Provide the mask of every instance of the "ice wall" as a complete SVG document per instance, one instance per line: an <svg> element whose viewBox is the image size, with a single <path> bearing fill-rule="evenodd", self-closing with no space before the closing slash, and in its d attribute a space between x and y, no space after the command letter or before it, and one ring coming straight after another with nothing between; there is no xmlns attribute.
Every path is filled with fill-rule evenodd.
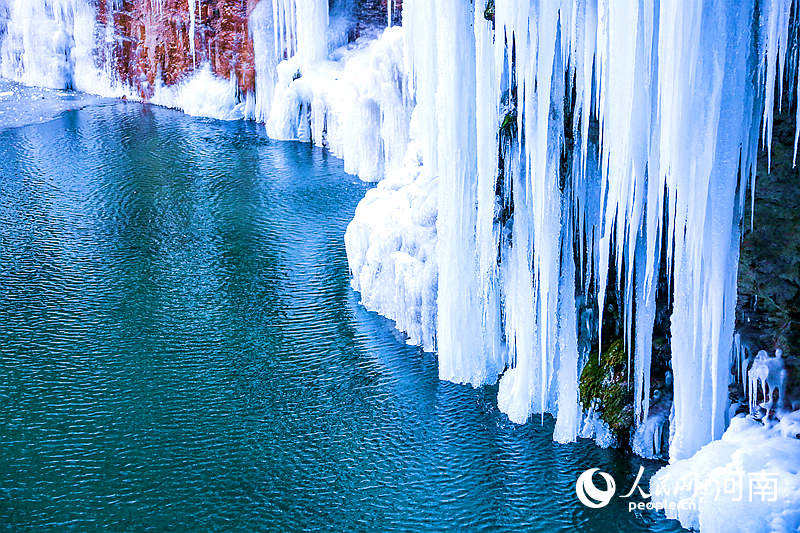
<svg viewBox="0 0 800 533"><path fill-rule="evenodd" d="M125 93L112 74L111 66L105 63L96 53L98 31L95 8L86 0L6 0L9 16L4 35L0 44L0 76L26 84L56 89L73 89L105 96L120 96Z"/></svg>
<svg viewBox="0 0 800 533"><path fill-rule="evenodd" d="M728 357L732 347L741 209L748 183L753 179L761 125L768 141L775 81L784 79L790 2L671 1L643 2L494 0L491 11L479 1L470 20L468 2L442 2L435 9L422 0L405 2L404 26L418 112L432 128L421 142L423 163L439 176L437 340L441 378L477 384L488 382L508 364L500 382L498 405L519 423L535 412L557 414L557 440L574 439L580 419L576 388L583 354L578 353L576 292L586 287L597 299L602 321L607 285L620 291L626 344L632 359L636 418L641 424L648 416L650 355L661 250L666 250L674 310L671 319L675 406L671 458L689 457L707 442L723 435L727 413ZM505 147L496 133L510 122L513 141ZM595 178L599 185L599 207L590 184ZM590 135L591 121L598 121L598 137ZM498 214L503 204L512 205L513 213Z"/></svg>

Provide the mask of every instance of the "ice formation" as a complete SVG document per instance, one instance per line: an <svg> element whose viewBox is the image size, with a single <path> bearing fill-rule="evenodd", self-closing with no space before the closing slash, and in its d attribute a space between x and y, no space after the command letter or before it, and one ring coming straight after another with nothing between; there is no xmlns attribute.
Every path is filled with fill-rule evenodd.
<svg viewBox="0 0 800 533"><path fill-rule="evenodd" d="M98 31L95 10L87 0L0 0L0 14L6 8L9 13L4 35L0 34L0 76L28 85L45 87L53 89L72 89L104 96L123 96L129 92L117 82L112 74L112 67L97 50L96 32Z"/></svg>
<svg viewBox="0 0 800 533"><path fill-rule="evenodd" d="M669 453L674 460L687 457L724 432L727 414L728 357L732 349L740 220L747 184L754 176L762 115L768 137L772 106L763 96L773 93L776 79L783 80L788 28L787 2L626 2L495 0L492 20L486 20L484 6L449 0L433 6L420 0L404 3L404 25L418 111L432 127L421 142L424 165L439 175L437 344L442 378L479 385L491 381L508 366L500 381L498 404L512 420L522 422L535 412L557 414L556 440L573 440L580 420L577 393L579 362L575 295L577 287L594 286L602 321L606 285L613 283L622 295L627 343L632 355L637 421L648 419L650 351L661 250L666 250L673 291L672 364L674 371L674 424ZM505 148L497 136L503 121L511 116L513 141ZM594 165L590 122L598 122L598 164ZM513 204L513 212L506 221L497 215L503 201ZM497 160L503 162L502 184L497 185ZM562 156L573 161L564 176ZM573 138L575 149L567 152L566 137ZM573 250L571 243L580 242L587 249ZM564 128L569 114L573 126Z"/></svg>
<svg viewBox="0 0 800 533"><path fill-rule="evenodd" d="M436 259L437 180L420 165L413 141L410 146L406 167L389 173L375 188L370 190L359 204L345 235L345 241L350 268L353 274L352 287L361 294L361 303L368 309L379 313L395 321L397 328L407 334L409 343L421 345L426 350L433 351L435 347L437 274Z"/></svg>
<svg viewBox="0 0 800 533"><path fill-rule="evenodd" d="M498 405L515 423L546 412L556 415L555 440L568 441L598 425L585 422L578 395L579 374L593 344L585 338L586 322L600 334L607 287L619 294L625 341L631 360L635 418L642 451L654 445L667 414L650 412L650 358L660 268L666 267L672 303L671 339L674 398L671 414L669 455L675 461L689 457L724 432L728 416L729 355L737 352L733 334L740 224L748 187L753 187L757 149L770 143L773 110L781 105L784 82L797 80L797 58L790 18L793 0L495 0L488 5L482 0L402 1L403 27L390 27L377 38L363 37L341 48L340 3L326 0L261 0L249 15L249 31L255 55L255 92L242 95L234 79L217 79L206 64L197 64L177 86L156 85L153 102L219 118L252 118L264 123L270 137L315 142L343 159L347 171L381 184L367 194L345 236L353 283L366 307L392 318L414 343L438 352L440 377L477 386L499 380ZM95 52L98 24L89 0L0 0L10 13L0 50L0 73L30 84L107 94L121 92L105 55ZM190 40L193 59L197 0L189 0ZM387 23L400 3L388 1ZM774 379L753 375L771 388Z"/></svg>
<svg viewBox="0 0 800 533"><path fill-rule="evenodd" d="M402 33L399 28L387 30L379 39L366 41L360 40L347 47L337 49L330 59L304 64L300 57L293 57L278 64L275 73L271 104L267 114L262 102L257 102L256 107L266 119L266 128L271 137L279 139L296 139L310 141L329 148L333 154L343 159L346 171L358 175L365 180L376 181L391 170L401 167L405 160L411 111L405 88L405 80L403 72Z"/></svg>
<svg viewBox="0 0 800 533"><path fill-rule="evenodd" d="M224 80L214 76L209 65L205 64L192 73L190 77L176 86L165 86L159 82L150 101L154 104L181 110L189 115L215 118L223 120L236 120L252 116L254 104L252 97L241 102L237 95L237 86L235 78Z"/></svg>
<svg viewBox="0 0 800 533"><path fill-rule="evenodd" d="M672 404L671 401L665 400L656 403L650 410L648 415L636 428L631 440L631 447L634 452L641 457L653 459L659 459L664 457L667 447L664 442L668 436L668 428Z"/></svg>
<svg viewBox="0 0 800 533"><path fill-rule="evenodd" d="M196 26L197 10L198 6L195 0L187 0L189 18L190 22L188 31L189 35L190 51L193 67L196 67Z"/></svg>
<svg viewBox="0 0 800 533"><path fill-rule="evenodd" d="M651 478L650 486L652 502L665 508L668 517L678 519L683 526L711 533L734 532L756 533L760 532L797 531L800 527L800 438L787 438L786 429L790 421L774 427L767 427L748 418L740 417L732 420L730 426L721 438L704 446L691 458L678 461L662 469Z"/></svg>
<svg viewBox="0 0 800 533"><path fill-rule="evenodd" d="M580 431L577 435L583 438L594 440L596 444L602 448L617 447L619 443L607 423L601 417L593 404L587 411L586 415L583 419Z"/></svg>
<svg viewBox="0 0 800 533"><path fill-rule="evenodd" d="M778 349L774 357L770 357L763 349L757 354L748 371L748 395L750 412L754 413L763 408L766 412L775 411L781 412L790 411L792 407L787 396L788 372L784 360L782 350ZM758 403L759 393L763 401Z"/></svg>

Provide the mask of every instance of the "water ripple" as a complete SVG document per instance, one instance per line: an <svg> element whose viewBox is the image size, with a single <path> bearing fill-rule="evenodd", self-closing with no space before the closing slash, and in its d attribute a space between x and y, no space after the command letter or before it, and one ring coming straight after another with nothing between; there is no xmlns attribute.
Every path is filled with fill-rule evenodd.
<svg viewBox="0 0 800 533"><path fill-rule="evenodd" d="M344 173L340 163L315 147L269 141L255 124L211 122L136 103L71 111L50 122L0 131L0 500L0 523L12 529L213 530L425 530L674 531L674 524L654 517L630 515L622 502L594 512L579 505L574 495L575 478L588 467L598 467L631 481L640 461L582 442L570 445L553 444L551 419L515 427L497 410L493 388L477 389L438 381L435 358L405 344L389 322L363 310L349 287L342 234L367 186Z"/></svg>

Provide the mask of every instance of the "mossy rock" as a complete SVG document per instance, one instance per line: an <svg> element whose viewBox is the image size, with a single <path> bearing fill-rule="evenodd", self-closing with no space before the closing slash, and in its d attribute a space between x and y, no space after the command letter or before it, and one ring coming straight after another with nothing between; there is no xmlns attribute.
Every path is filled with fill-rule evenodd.
<svg viewBox="0 0 800 533"><path fill-rule="evenodd" d="M495 9L494 0L488 0L483 15L485 19L489 21L494 22L495 18Z"/></svg>
<svg viewBox="0 0 800 533"><path fill-rule="evenodd" d="M628 434L633 423L632 391L627 372L628 359L622 339L612 342L599 358L595 356L590 356L582 372L579 385L580 399L584 409L588 409L595 400L599 401L599 409L601 413L601 417L621 441Z"/></svg>
<svg viewBox="0 0 800 533"><path fill-rule="evenodd" d="M501 123L499 130L500 137L511 140L516 137L517 131L517 115L516 110L511 110L505 114Z"/></svg>

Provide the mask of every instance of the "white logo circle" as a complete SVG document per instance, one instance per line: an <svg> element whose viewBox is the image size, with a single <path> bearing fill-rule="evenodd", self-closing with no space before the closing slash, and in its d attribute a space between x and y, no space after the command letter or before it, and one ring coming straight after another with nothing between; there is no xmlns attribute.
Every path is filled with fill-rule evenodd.
<svg viewBox="0 0 800 533"><path fill-rule="evenodd" d="M614 495L616 490L616 485L612 476L605 472L599 471L599 468L592 468L582 473L578 478L576 484L576 494L581 503L590 508L598 509L607 506ZM604 480L607 487L604 491L599 489L595 486L592 478L595 472L598 472Z"/></svg>

